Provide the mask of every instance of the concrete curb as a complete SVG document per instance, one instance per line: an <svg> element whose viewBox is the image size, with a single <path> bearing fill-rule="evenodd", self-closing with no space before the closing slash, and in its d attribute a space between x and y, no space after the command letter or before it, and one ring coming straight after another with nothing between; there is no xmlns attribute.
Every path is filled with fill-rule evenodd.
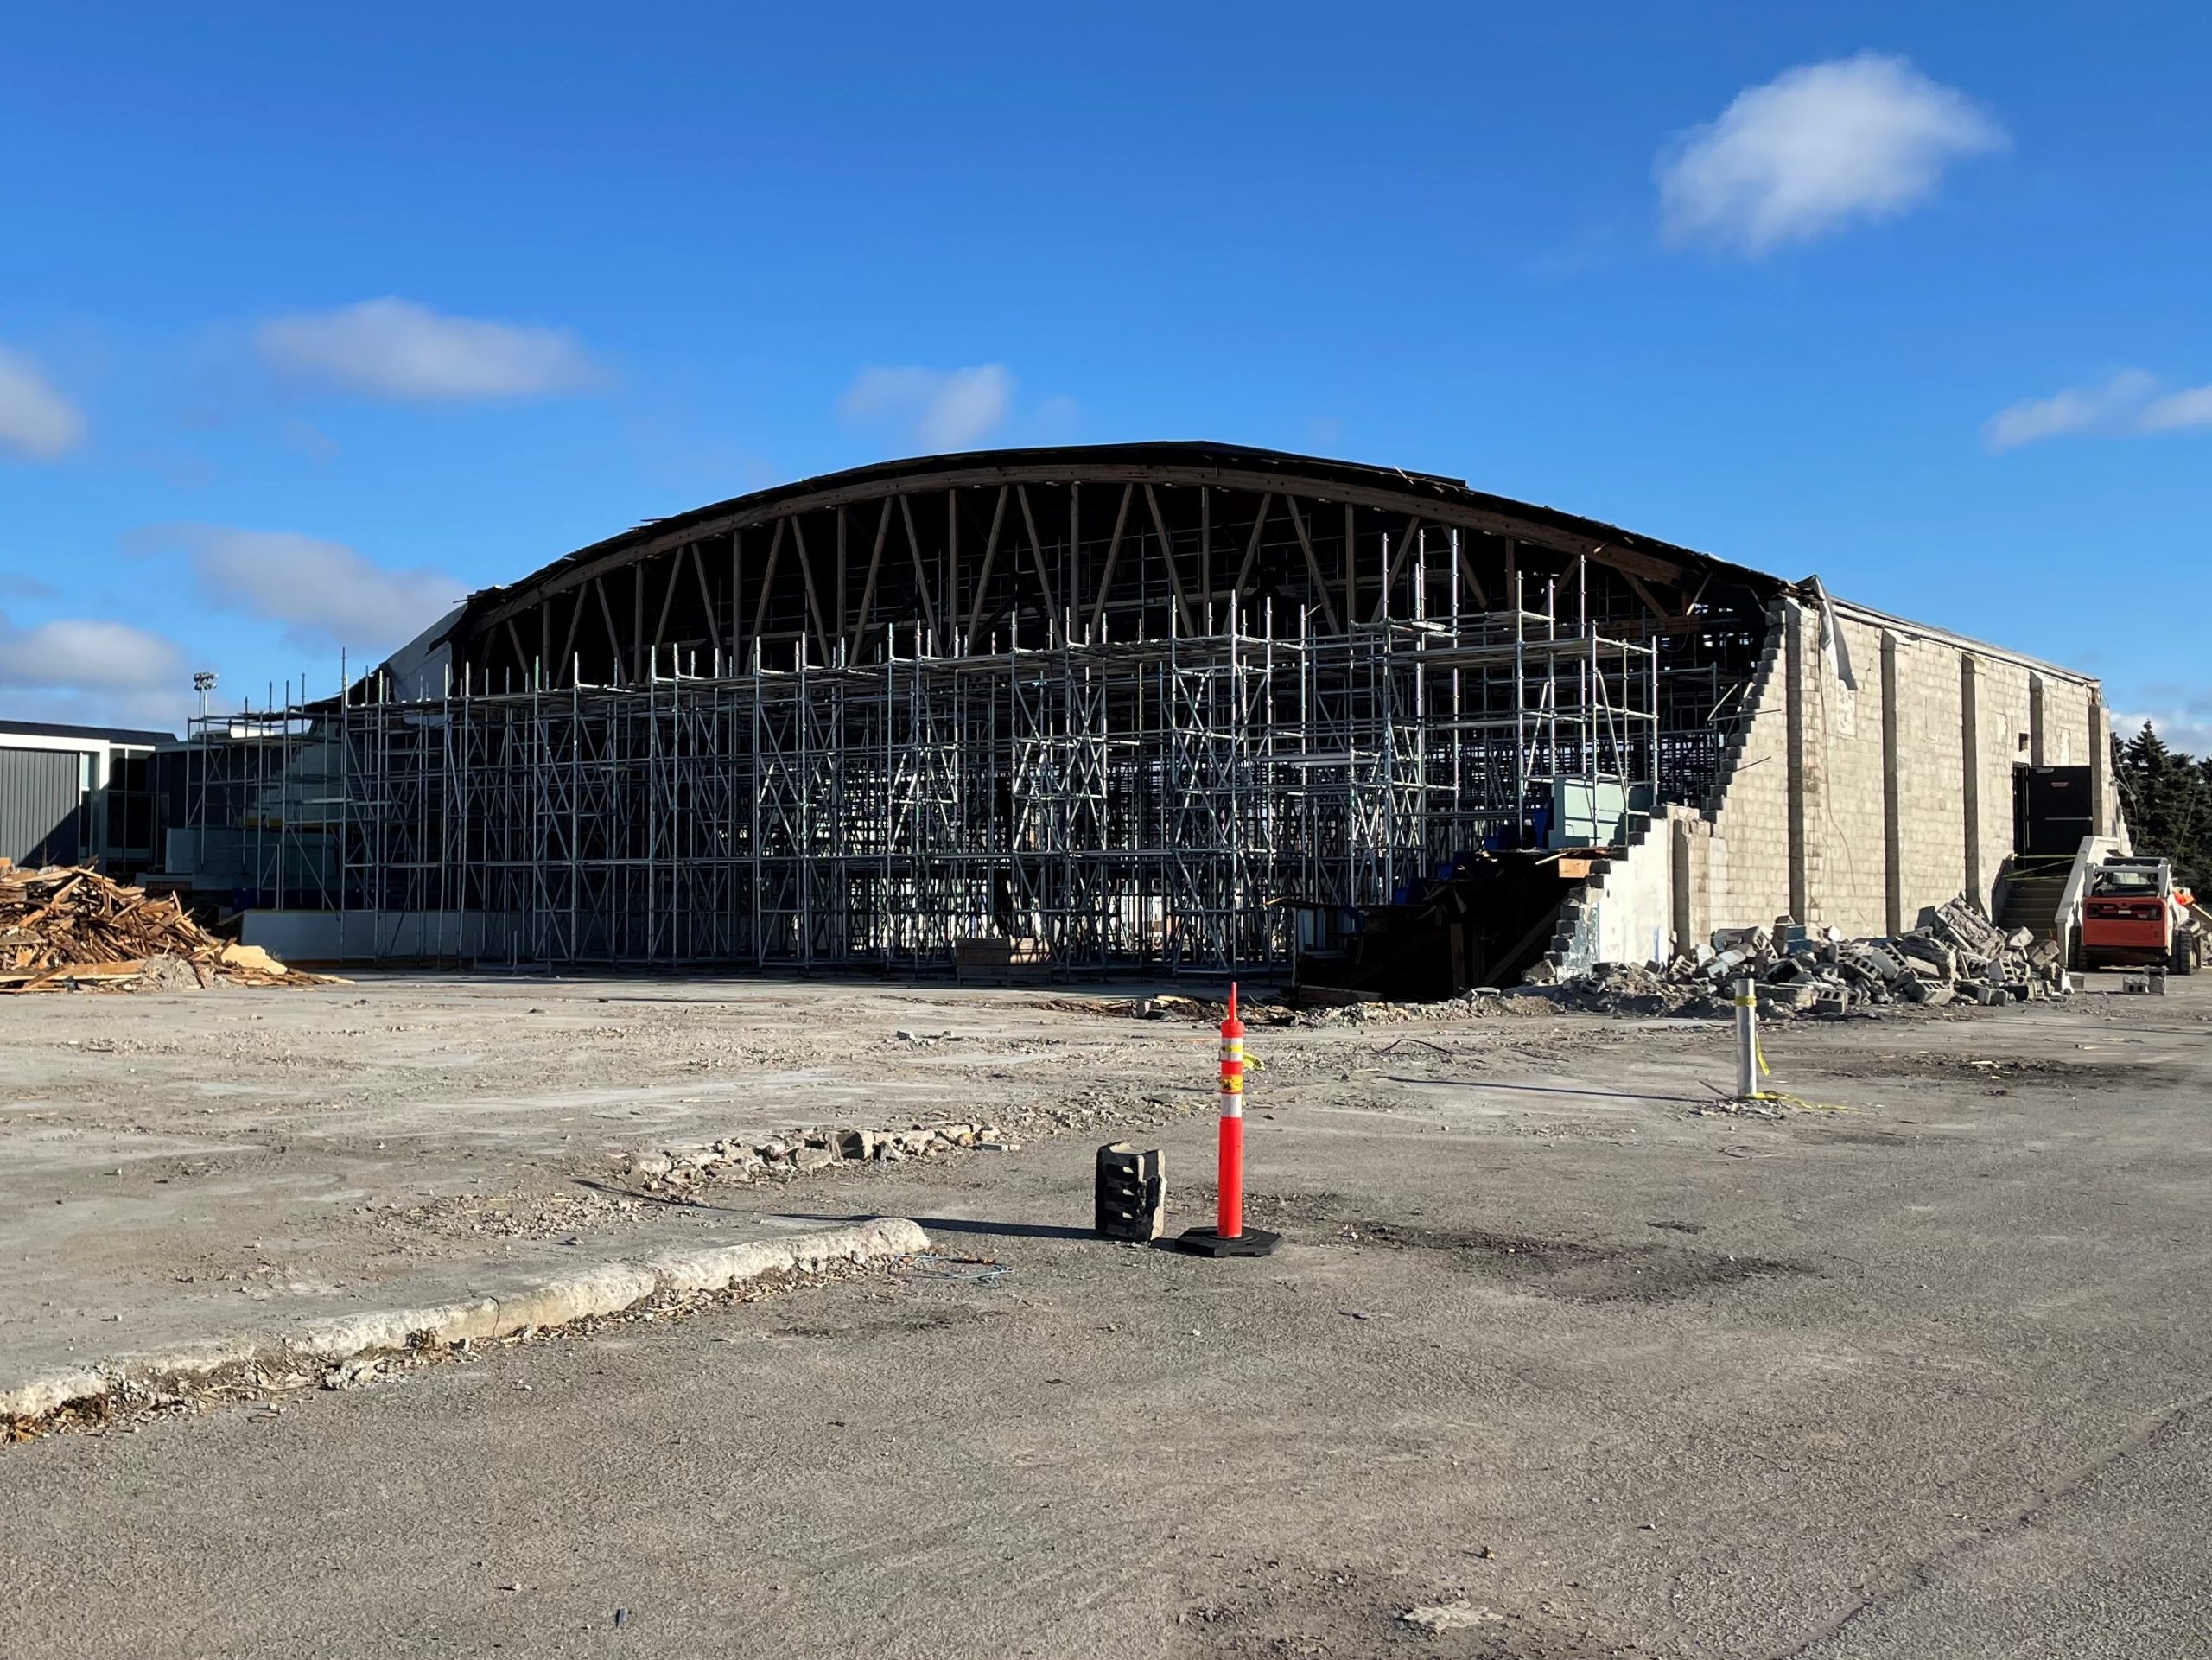
<svg viewBox="0 0 2212 1660"><path fill-rule="evenodd" d="M327 1318L286 1330L231 1335L166 1351L121 1355L88 1367L74 1367L25 1380L0 1391L0 1420L37 1418L66 1406L138 1387L207 1376L227 1365L261 1359L337 1363L381 1352L494 1339L539 1326L555 1326L624 1311L661 1294L715 1291L780 1272L807 1271L841 1262L866 1263L925 1251L930 1242L918 1224L901 1218L876 1218L850 1227L704 1250L664 1253L639 1262L602 1263L549 1278L505 1295Z"/></svg>

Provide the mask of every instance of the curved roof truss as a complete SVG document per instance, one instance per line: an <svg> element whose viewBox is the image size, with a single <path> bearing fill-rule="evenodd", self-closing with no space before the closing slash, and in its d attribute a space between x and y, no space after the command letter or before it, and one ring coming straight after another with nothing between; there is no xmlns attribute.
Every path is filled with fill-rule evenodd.
<svg viewBox="0 0 2212 1660"><path fill-rule="evenodd" d="M515 583L475 594L442 631L457 677L478 687L632 684L659 673L719 673L760 665L861 665L894 656L969 657L1010 645L1104 644L1233 631L1287 637L1517 608L1553 613L1630 636L1739 633L1786 583L1751 569L1588 519L1477 492L1450 478L1201 442L991 451L888 462L779 487L649 524L566 556Z"/></svg>

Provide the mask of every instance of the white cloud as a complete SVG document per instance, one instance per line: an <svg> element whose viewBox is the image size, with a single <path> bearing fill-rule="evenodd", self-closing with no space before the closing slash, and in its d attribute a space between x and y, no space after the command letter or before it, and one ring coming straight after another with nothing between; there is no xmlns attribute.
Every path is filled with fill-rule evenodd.
<svg viewBox="0 0 2212 1660"><path fill-rule="evenodd" d="M2137 428L2145 433L2212 426L2212 384L2167 394L2155 399L2143 410Z"/></svg>
<svg viewBox="0 0 2212 1660"><path fill-rule="evenodd" d="M186 683L121 692L7 689L6 713L11 719L61 724L158 730L181 735L196 708L196 698Z"/></svg>
<svg viewBox="0 0 2212 1660"><path fill-rule="evenodd" d="M1996 122L1959 92L1932 82L1904 58L1871 54L1793 69L1739 93L1716 121L1693 130L1661 159L1657 170L1664 232L1675 243L1705 242L1757 255L1789 242L1815 239L1853 221L1896 215L1932 194L1953 160L2002 149L2009 140Z"/></svg>
<svg viewBox="0 0 2212 1660"><path fill-rule="evenodd" d="M86 423L81 412L48 382L35 364L19 354L0 348L0 449L8 449L35 460L53 460L76 446L84 437Z"/></svg>
<svg viewBox="0 0 2212 1660"><path fill-rule="evenodd" d="M370 656L401 645L435 621L467 595L466 583L429 568L386 570L344 544L292 532L247 530L213 525L162 526L134 538L144 544L182 547L200 593L209 602L222 608L279 622L289 642L308 647L351 646Z"/></svg>
<svg viewBox="0 0 2212 1660"><path fill-rule="evenodd" d="M2113 729L2123 740L2135 737L2147 721L2167 746L2200 758L2212 757L2212 699L2194 700L2197 706L2176 709L2153 708L2128 712L2114 711L2111 717Z"/></svg>
<svg viewBox="0 0 2212 1660"><path fill-rule="evenodd" d="M2099 385L2066 389L2049 398L2019 402L2002 410L1984 423L1985 445L1993 452L2000 452L2054 436L2086 431L2124 429L2136 423L2157 391L2157 379L2141 370L2120 370Z"/></svg>
<svg viewBox="0 0 2212 1660"><path fill-rule="evenodd" d="M0 614L0 688L70 694L118 694L149 691L181 678L181 655L173 642L127 624L97 619L58 619L21 629Z"/></svg>
<svg viewBox="0 0 2212 1660"><path fill-rule="evenodd" d="M915 366L872 366L862 371L840 400L840 410L848 420L863 423L889 423L907 433L927 451L957 450L976 443L1001 426L1009 412L1015 382L1004 365L994 363L945 372Z"/></svg>
<svg viewBox="0 0 2212 1660"><path fill-rule="evenodd" d="M2055 436L2087 433L2136 436L2212 426L2212 385L2163 393L2158 378L2139 369L2124 369L2095 385L2065 389L2050 397L2021 402L1999 411L1983 425L1985 446L1994 454Z"/></svg>
<svg viewBox="0 0 2212 1660"><path fill-rule="evenodd" d="M457 402L531 397L583 388L600 378L599 370L570 331L447 315L404 299L384 296L327 313L277 317L259 326L256 343L265 363L295 378L373 396L416 402Z"/></svg>

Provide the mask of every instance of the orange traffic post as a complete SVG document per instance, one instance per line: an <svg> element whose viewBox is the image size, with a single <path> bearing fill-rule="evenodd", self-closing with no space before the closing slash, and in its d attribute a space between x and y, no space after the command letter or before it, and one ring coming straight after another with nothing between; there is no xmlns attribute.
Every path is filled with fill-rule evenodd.
<svg viewBox="0 0 2212 1660"><path fill-rule="evenodd" d="M1245 1230L1243 1222L1244 1058L1243 1045L1244 1027L1237 1014L1237 985L1231 982L1226 1015L1220 1027L1219 1116L1217 1133L1217 1202L1216 1227L1188 1230L1179 1240L1179 1248L1193 1254L1212 1256L1257 1256L1271 1253L1280 1243L1280 1236L1262 1230Z"/></svg>

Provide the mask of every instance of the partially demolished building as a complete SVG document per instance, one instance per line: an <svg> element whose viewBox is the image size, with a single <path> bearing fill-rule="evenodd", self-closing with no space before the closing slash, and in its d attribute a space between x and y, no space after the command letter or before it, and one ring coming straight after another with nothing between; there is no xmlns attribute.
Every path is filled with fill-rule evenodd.
<svg viewBox="0 0 2212 1660"><path fill-rule="evenodd" d="M1277 967L1347 951L1444 882L1487 894L1449 970L1458 983L1499 980L1536 959L1661 959L1721 926L1791 918L1854 933L1893 932L1961 892L1986 906L2024 834L2014 802L2035 769L2066 769L2091 834L2113 824L2098 688L2091 679L1686 549L1428 475L1212 444L1157 443L957 455L887 463L764 491L639 527L478 595L339 697L208 724L193 743L190 828L170 862L241 896L256 936L289 957L916 969L989 941L1062 969Z"/></svg>

